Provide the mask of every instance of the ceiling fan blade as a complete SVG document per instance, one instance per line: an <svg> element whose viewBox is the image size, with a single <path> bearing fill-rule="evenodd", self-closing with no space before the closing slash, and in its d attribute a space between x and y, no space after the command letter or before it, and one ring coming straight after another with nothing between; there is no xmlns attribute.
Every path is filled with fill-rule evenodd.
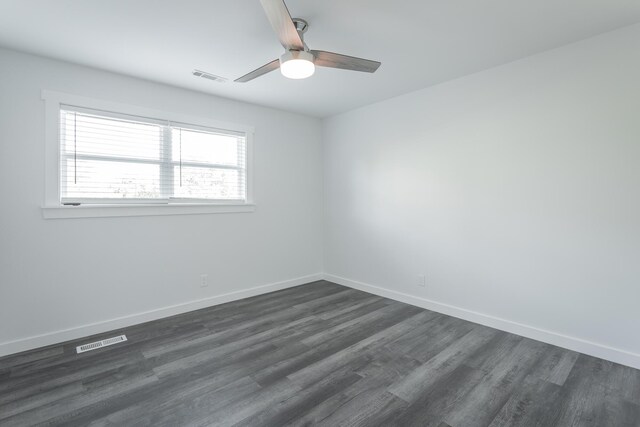
<svg viewBox="0 0 640 427"><path fill-rule="evenodd" d="M279 68L280 64L278 59L276 59L241 77L234 81L242 83L247 82L270 72L275 70Z"/></svg>
<svg viewBox="0 0 640 427"><path fill-rule="evenodd" d="M304 50L304 44L296 29L296 27L283 0L260 0L263 8L271 25L278 36L280 42L286 50Z"/></svg>
<svg viewBox="0 0 640 427"><path fill-rule="evenodd" d="M354 57L330 52L325 51L311 50L310 52L314 55L315 59L314 63L318 66L343 69L357 71L372 73L376 71L381 64L380 62Z"/></svg>

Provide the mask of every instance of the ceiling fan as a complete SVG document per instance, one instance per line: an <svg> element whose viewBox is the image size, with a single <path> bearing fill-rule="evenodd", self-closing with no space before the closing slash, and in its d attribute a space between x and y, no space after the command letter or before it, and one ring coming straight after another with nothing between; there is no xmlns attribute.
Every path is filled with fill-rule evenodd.
<svg viewBox="0 0 640 427"><path fill-rule="evenodd" d="M372 73L376 71L381 64L380 62L324 51L309 50L303 38L304 33L308 30L308 23L302 19L292 19L283 0L260 0L266 15L286 52L282 56L235 80L242 83L247 82L279 68L284 76L293 79L303 79L311 76L315 71L315 66L334 68Z"/></svg>

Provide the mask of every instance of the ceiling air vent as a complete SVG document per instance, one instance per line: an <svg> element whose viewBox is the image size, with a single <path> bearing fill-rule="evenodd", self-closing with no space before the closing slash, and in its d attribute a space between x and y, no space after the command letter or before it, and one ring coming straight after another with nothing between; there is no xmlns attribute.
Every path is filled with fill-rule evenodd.
<svg viewBox="0 0 640 427"><path fill-rule="evenodd" d="M91 343L81 345L76 347L77 354L81 353L116 344L127 341L126 334L118 336L99 341Z"/></svg>
<svg viewBox="0 0 640 427"><path fill-rule="evenodd" d="M201 77L207 79L222 83L224 83L228 81L226 78L209 73L199 70L193 70L192 74L197 77Z"/></svg>

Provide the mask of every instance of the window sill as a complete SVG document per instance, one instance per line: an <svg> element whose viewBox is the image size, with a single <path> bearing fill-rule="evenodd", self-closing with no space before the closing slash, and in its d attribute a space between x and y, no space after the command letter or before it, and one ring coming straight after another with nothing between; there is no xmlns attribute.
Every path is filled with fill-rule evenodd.
<svg viewBox="0 0 640 427"><path fill-rule="evenodd" d="M186 215L203 214L226 213L243 213L255 211L256 206L252 204L183 204L151 205L98 205L64 206L42 207L42 215L46 219L87 218L110 217L156 216L161 215Z"/></svg>

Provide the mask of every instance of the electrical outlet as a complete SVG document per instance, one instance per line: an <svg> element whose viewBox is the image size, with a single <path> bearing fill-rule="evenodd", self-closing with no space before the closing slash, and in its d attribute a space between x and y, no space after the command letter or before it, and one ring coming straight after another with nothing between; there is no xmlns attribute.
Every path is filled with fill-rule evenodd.
<svg viewBox="0 0 640 427"><path fill-rule="evenodd" d="M420 287L426 287L426 276L423 274L419 275L418 274L418 278L417 285Z"/></svg>
<svg viewBox="0 0 640 427"><path fill-rule="evenodd" d="M200 287L203 288L208 286L208 275L206 274L201 274L200 277Z"/></svg>

